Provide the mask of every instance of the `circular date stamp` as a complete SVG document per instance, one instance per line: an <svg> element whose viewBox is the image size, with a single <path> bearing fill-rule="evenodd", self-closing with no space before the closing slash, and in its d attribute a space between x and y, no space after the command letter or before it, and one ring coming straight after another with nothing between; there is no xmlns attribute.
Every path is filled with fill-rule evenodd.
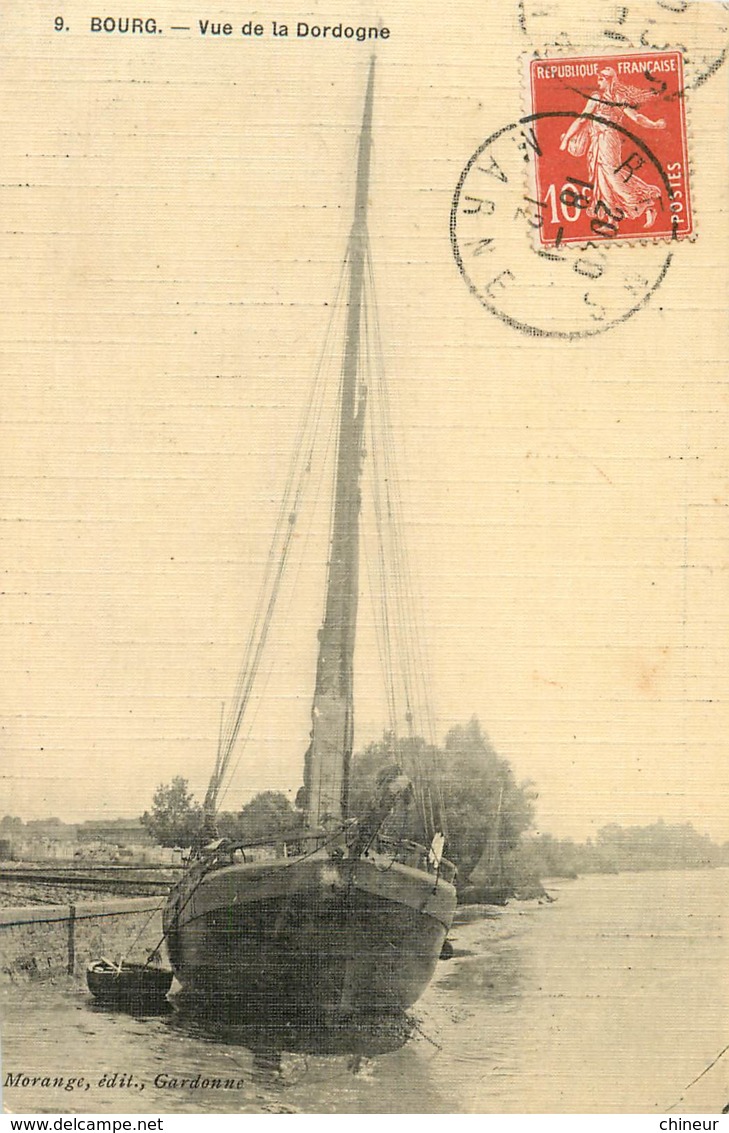
<svg viewBox="0 0 729 1133"><path fill-rule="evenodd" d="M656 53L530 61L529 78L533 112L491 134L467 162L456 187L451 212L451 238L455 259L467 285L484 307L509 325L528 334L561 338L589 337L622 323L644 307L666 276L677 240L693 233L680 53Z"/></svg>

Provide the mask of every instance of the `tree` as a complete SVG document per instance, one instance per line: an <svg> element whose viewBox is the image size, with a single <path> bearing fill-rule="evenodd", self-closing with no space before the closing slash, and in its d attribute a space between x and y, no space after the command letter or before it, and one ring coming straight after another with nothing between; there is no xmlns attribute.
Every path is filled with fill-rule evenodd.
<svg viewBox="0 0 729 1133"><path fill-rule="evenodd" d="M296 811L284 793L270 790L259 793L237 813L226 811L219 812L216 817L216 826L220 836L236 841L254 842L268 838L274 838L281 834L287 834L300 829L302 822L302 815Z"/></svg>
<svg viewBox="0 0 729 1133"><path fill-rule="evenodd" d="M158 844L168 847L190 847L202 828L202 808L188 789L188 781L181 776L177 776L168 784L160 784L154 793L151 813L146 810L141 817L141 822Z"/></svg>
<svg viewBox="0 0 729 1133"><path fill-rule="evenodd" d="M7 815L0 819L0 832L5 833L13 833L17 834L21 832L24 824L20 817Z"/></svg>
<svg viewBox="0 0 729 1133"><path fill-rule="evenodd" d="M504 882L504 857L516 849L524 832L530 827L534 817L536 795L530 782L518 784L508 761L499 756L475 715L467 725L453 727L446 736L442 761L442 793L448 822L449 840L448 853L458 865L462 879L467 879L478 866L481 883L494 880Z"/></svg>
<svg viewBox="0 0 729 1133"><path fill-rule="evenodd" d="M301 827L301 815L293 807L286 794L270 790L259 793L240 810L238 818L243 838L247 841L255 841L276 836L296 830Z"/></svg>
<svg viewBox="0 0 729 1133"><path fill-rule="evenodd" d="M398 764L417 786L427 785L431 790L436 787L435 767L439 754L437 749L428 744L420 736L396 740L391 733L386 733L381 741L371 743L355 755L352 762L350 777L349 812L352 816L359 817L365 814L376 793L378 776L384 768ZM420 811L420 804L405 807L399 804L383 824L381 833L386 837L396 838L401 837L423 842L427 837Z"/></svg>
<svg viewBox="0 0 729 1133"><path fill-rule="evenodd" d="M436 748L417 737L394 744L391 736L386 735L381 742L369 745L353 759L350 810L353 815L361 814L374 790L377 774L387 764L397 761L412 778L424 780L434 798L442 797L448 832L446 855L458 865L461 881L465 882L473 869L488 858L499 861L500 882L504 882L503 857L515 848L533 820L535 796L530 783L518 784L508 761L499 757L475 716L467 725L454 727L447 734L443 748ZM413 806L407 815L393 814L382 832L423 840L424 831Z"/></svg>

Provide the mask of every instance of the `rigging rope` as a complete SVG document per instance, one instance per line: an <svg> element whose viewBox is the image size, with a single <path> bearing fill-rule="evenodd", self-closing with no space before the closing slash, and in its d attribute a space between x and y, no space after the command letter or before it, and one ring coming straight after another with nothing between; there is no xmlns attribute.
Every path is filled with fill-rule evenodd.
<svg viewBox="0 0 729 1133"><path fill-rule="evenodd" d="M396 450L388 397L372 262L365 238L365 272L360 333L360 389L370 391L368 410L369 444L372 472L369 481L377 540L373 555L364 539L378 651L383 672L387 710L395 758L412 763L418 808L425 832L432 836L437 830L446 831L440 781L435 766L435 723L430 703L428 674L411 572L403 532L401 496L396 471ZM243 659L230 708L221 728L217 757L206 803L216 810L225 797L252 733L271 672L269 667L242 742L238 742L259 673L291 550L295 529L310 476L327 395L335 342L341 347L343 294L350 258L349 248L343 261L335 297L309 396L298 427L293 458L289 469ZM403 703L407 742L402 738L397 704ZM322 464L314 499L319 498L327 463ZM308 545L314 519L311 511L304 543ZM329 543L331 547L333 506L329 515ZM238 743L238 757L231 771L232 754ZM332 480L336 474L336 461L331 462ZM336 424L330 421L330 442Z"/></svg>
<svg viewBox="0 0 729 1133"><path fill-rule="evenodd" d="M341 299L347 266L346 256L341 269L335 300L333 304L309 397L300 422L293 455L266 563L263 580L259 592L251 628L228 719L224 728L220 751L209 792L209 800L216 808L218 793L228 770L232 754L254 686L282 583L305 487L311 465L327 387L325 362L329 356L334 329L340 312Z"/></svg>
<svg viewBox="0 0 729 1133"><path fill-rule="evenodd" d="M264 698L273 670L273 660L269 659L266 669L259 681L258 695L250 717L248 728L244 738L237 743L238 757L235 763L229 770L226 784L221 793L218 802L219 807L227 795L251 738L262 707ZM296 588L302 565L307 559L307 552L314 524L314 507L310 511L302 547L292 580L283 619L284 625L289 622L296 593ZM333 449L333 440L337 424L336 416L332 414L325 451L330 454ZM328 464L333 462L323 462L314 495L315 501L319 500L322 494L322 485ZM333 466L330 471L332 480L335 478ZM333 498L330 490L327 494L328 499Z"/></svg>
<svg viewBox="0 0 729 1133"><path fill-rule="evenodd" d="M368 252L366 284L369 301L365 305L366 313L372 312L371 336L374 344L374 393L371 426L373 432L373 452L382 451L382 471L375 477L375 512L378 519L378 537L385 566L383 572L383 590L394 608L387 624L393 626L397 657L400 667L400 680L403 690L412 757L417 769L423 810L427 815L426 828L432 833L439 829L445 832L445 815L439 778L434 760L435 742L435 725L429 692L429 680L424 646L419 633L422 618L415 599L413 580L403 532L402 507L396 464L396 452L386 380L372 260ZM428 763L426 769L418 751L416 725L427 744L424 753ZM376 501L380 484L384 493L384 506ZM374 440L375 420L380 435Z"/></svg>

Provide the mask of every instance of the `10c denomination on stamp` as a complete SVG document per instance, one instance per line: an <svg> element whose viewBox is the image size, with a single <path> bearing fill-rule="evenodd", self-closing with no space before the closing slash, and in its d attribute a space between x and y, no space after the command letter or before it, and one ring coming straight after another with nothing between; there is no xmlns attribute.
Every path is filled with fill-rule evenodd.
<svg viewBox="0 0 729 1133"><path fill-rule="evenodd" d="M693 233L682 60L680 51L654 51L649 53L531 59L528 76L532 112L533 150L531 159L533 228L539 244L547 249L570 244L687 237Z"/></svg>

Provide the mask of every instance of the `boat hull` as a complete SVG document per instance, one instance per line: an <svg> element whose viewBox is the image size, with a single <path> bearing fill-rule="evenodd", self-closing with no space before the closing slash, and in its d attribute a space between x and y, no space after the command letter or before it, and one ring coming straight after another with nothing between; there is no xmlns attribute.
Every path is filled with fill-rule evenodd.
<svg viewBox="0 0 729 1133"><path fill-rule="evenodd" d="M120 1005L140 1009L146 1006L153 1006L163 1002L172 985L173 971L144 964L123 963L117 967L107 961L93 961L87 968L87 985L94 996L104 1003Z"/></svg>
<svg viewBox="0 0 729 1133"><path fill-rule="evenodd" d="M355 863L336 863L325 857L276 864L231 866L202 877L185 896L184 885L171 899L166 916L169 954L184 989L209 1001L236 999L243 1015L265 1010L268 1021L305 1016L344 1017L354 1015L380 1015L405 1009L421 995L433 974L455 907L455 888L425 872L378 858L361 859Z"/></svg>

